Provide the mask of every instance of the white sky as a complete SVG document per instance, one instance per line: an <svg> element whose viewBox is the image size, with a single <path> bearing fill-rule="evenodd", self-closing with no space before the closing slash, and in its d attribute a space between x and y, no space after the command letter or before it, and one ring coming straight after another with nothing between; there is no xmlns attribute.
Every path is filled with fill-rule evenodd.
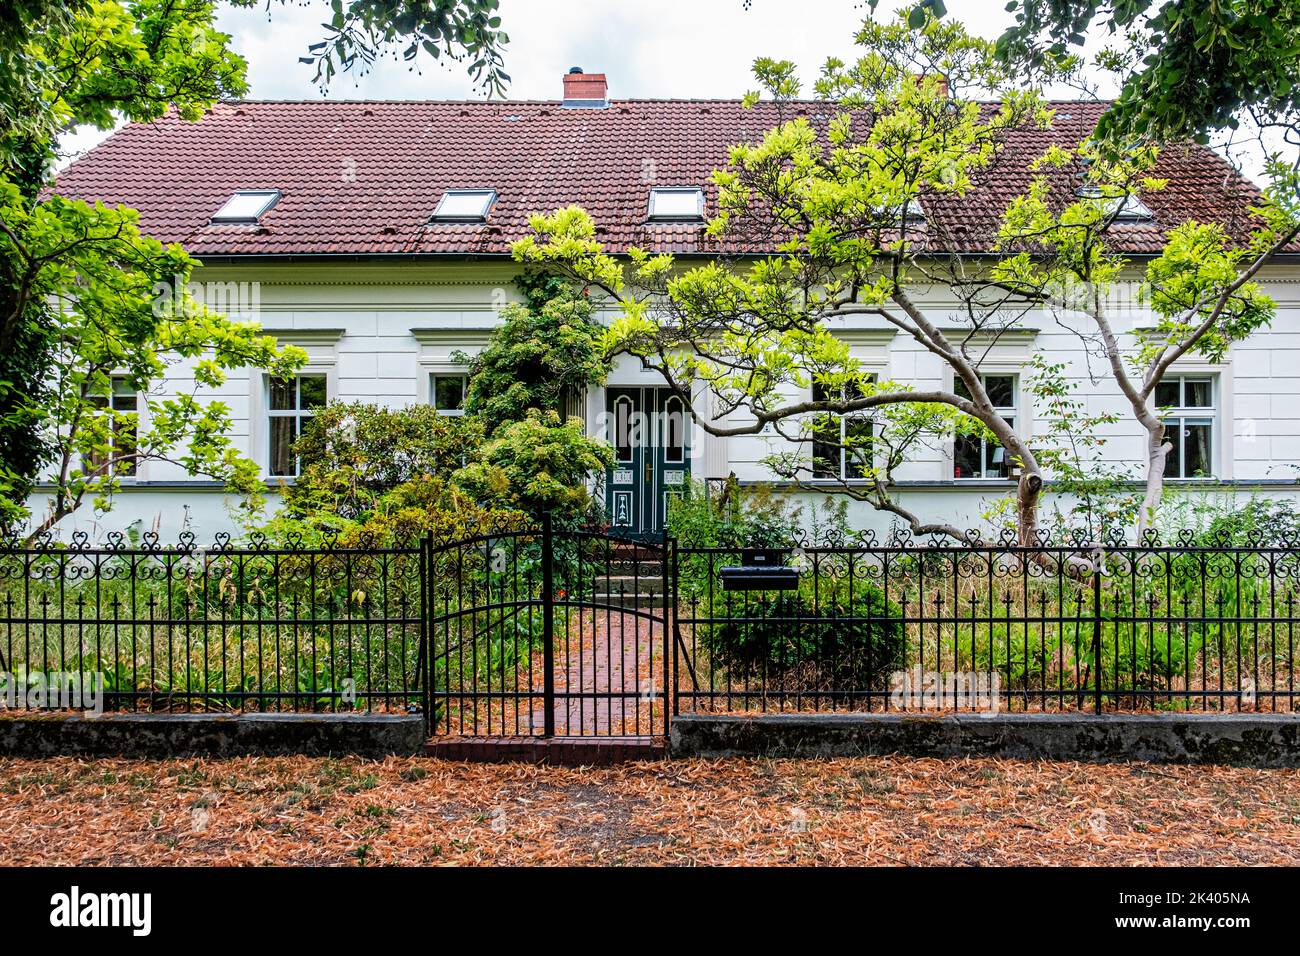
<svg viewBox="0 0 1300 956"><path fill-rule="evenodd" d="M559 99L562 75L572 66L608 74L611 97L739 97L754 86L750 68L755 56L793 59L808 90L827 56L853 57L853 34L869 12L861 0L754 0L747 11L741 0L502 0L500 16L511 39L506 52L506 69L512 78L508 96L520 99ZM436 63L422 53L418 70L393 59L381 60L368 75L337 77L326 95L312 81L314 67L297 62L309 44L325 36L321 23L329 18L329 0L291 0L287 5L271 0L270 7L222 10L220 24L249 65L250 98L267 99L462 99L477 96L461 63ZM947 0L950 18L959 19L972 31L993 39L1012 21L1002 0ZM68 159L101 141L106 134L89 129L64 138ZM881 0L877 16L903 5L903 0Z"/></svg>

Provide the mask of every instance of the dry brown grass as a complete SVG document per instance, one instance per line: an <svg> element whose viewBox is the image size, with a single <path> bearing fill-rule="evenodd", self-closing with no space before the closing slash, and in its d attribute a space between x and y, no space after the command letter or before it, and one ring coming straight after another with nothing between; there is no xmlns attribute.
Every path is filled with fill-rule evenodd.
<svg viewBox="0 0 1300 956"><path fill-rule="evenodd" d="M871 864L875 865L992 864L1224 865L1300 863L1300 771L1225 768L864 757L834 760L690 760L589 769L451 763L424 759L330 760L297 757L155 762L108 759L0 760L0 864L669 864Z"/></svg>

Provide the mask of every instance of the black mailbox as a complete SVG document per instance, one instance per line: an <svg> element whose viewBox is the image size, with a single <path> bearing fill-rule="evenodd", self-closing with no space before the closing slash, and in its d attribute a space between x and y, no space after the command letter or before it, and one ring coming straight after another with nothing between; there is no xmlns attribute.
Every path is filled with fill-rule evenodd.
<svg viewBox="0 0 1300 956"><path fill-rule="evenodd" d="M779 549L745 549L741 554L742 566L721 567L720 575L724 591L747 591L792 590L797 589L799 581L798 570L783 563L787 552Z"/></svg>

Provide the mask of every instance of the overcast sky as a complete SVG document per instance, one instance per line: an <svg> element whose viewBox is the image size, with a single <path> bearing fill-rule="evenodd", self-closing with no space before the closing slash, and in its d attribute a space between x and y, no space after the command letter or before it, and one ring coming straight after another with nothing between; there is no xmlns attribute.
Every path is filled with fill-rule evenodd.
<svg viewBox="0 0 1300 956"><path fill-rule="evenodd" d="M760 55L794 60L808 89L828 55L852 56L852 36L869 11L866 3L855 0L753 0L748 10L741 0L501 0L501 15L510 38L505 66L512 79L508 96L521 99L559 99L562 74L573 66L608 74L611 97L739 97L754 86L750 70L753 59ZM222 10L219 23L248 62L251 99L461 99L479 96L460 63L439 64L421 55L418 72L402 61L381 60L369 74L337 78L325 94L313 82L313 67L297 62L309 45L325 36L320 23L329 18L329 0L272 1L269 8ZM993 38L1012 21L1001 0L947 0L950 17L960 19L974 32ZM88 130L66 138L63 145L70 157L99 142L106 134ZM903 0L882 0L879 15L902 4Z"/></svg>

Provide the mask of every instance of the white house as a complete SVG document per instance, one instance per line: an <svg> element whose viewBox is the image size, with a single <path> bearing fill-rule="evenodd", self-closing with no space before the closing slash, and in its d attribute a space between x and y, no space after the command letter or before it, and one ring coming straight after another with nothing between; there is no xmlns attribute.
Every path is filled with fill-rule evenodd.
<svg viewBox="0 0 1300 956"><path fill-rule="evenodd" d="M735 142L756 139L779 120L773 103L746 110L737 100L608 100L603 74L568 74L562 102L236 102L216 106L197 124L174 118L126 126L60 175L57 189L65 195L123 203L140 210L142 231L183 245L205 263L194 277L206 302L233 315L256 318L282 342L303 346L312 358L296 383L284 387L260 375L231 376L220 395L237 413L239 445L264 469L270 487L292 480L295 465L288 445L313 407L326 399L432 403L448 414L458 413L466 373L456 356L483 347L504 303L516 297L508 243L527 233L527 216L575 203L589 210L611 252L636 245L694 260L719 252L701 233L717 195L708 178ZM1235 347L1222 365L1182 361L1164 389L1182 436L1168 475L1200 491L1294 496L1300 457L1300 261L1281 256L1261 274L1279 309L1272 327ZM692 425L677 433L617 441L621 461L604 483L610 513L634 529L653 530L662 522L663 502L689 476L761 481L772 477L761 463L773 440L769 435L717 439ZM1217 220L1241 232L1254 189L1209 149L1167 149L1158 172L1172 182L1123 228L1124 247L1137 267L1160 248L1165 230L1184 219ZM231 523L222 489L155 462L129 477L110 514L78 513L60 527L98 533L134 524L168 538L187 528L204 540ZM914 460L897 474L902 500L918 511L968 525L1011 486L999 450L957 442ZM1036 351L1067 363L1092 411L1126 408L1109 379L1093 380L1078 339L1045 316L1002 339L982 364L992 390L1027 433L1037 412L1026 395L1023 365ZM951 375L937 359L881 323L866 317L839 332L882 378L951 387ZM581 409L594 433L608 436L629 413L672 410L659 378L626 356ZM1078 142L1096 121L1099 104L1061 103L1053 132L1025 131L1009 145L1030 158L1053 137ZM993 214L1027 183L1028 172L971 194L970 216ZM1143 434L1131 419L1116 424L1107 455L1137 463L1143 459ZM923 301L927 312L942 321L953 300L938 288ZM858 505L853 520L861 527L888 527L889 520ZM788 108L818 123L830 108L802 101ZM129 409L140 398L123 388L112 400ZM191 387L180 369L164 388Z"/></svg>

